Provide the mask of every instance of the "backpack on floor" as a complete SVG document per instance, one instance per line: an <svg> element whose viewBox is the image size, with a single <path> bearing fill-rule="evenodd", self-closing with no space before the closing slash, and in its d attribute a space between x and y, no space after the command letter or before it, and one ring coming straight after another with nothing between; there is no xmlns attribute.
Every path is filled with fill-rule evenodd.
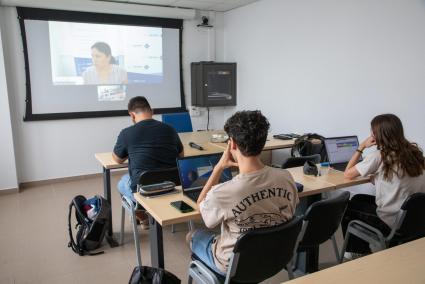
<svg viewBox="0 0 425 284"><path fill-rule="evenodd" d="M321 158L321 162L325 162L328 160L325 146L324 141L324 137L318 134L313 133L309 133L301 136L294 141L294 145L291 150L291 157L299 157L308 156L316 154L320 154ZM313 143L312 140L315 139L321 142L319 143Z"/></svg>
<svg viewBox="0 0 425 284"><path fill-rule="evenodd" d="M181 280L171 273L163 269L159 268L150 267L144 266L136 266L133 271L128 284L180 284Z"/></svg>
<svg viewBox="0 0 425 284"><path fill-rule="evenodd" d="M103 253L103 251L94 253L89 252L100 247L104 238L110 219L110 206L108 201L101 196L97 195L88 200L83 195L75 196L69 206L68 223L68 227L70 240L68 245L73 251L81 256L86 255L95 255ZM71 222L71 217L72 207L75 207L75 217L77 223L75 227L77 230L76 238L73 237Z"/></svg>

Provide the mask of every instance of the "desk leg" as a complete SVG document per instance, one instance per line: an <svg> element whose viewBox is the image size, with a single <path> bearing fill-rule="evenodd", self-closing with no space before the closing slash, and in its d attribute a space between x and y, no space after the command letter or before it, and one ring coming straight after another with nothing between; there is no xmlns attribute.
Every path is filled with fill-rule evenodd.
<svg viewBox="0 0 425 284"><path fill-rule="evenodd" d="M302 274L311 273L318 271L319 255L319 246L315 247L309 248L306 251L298 253L297 261L295 270L299 270ZM318 194L299 199L301 200L297 208L297 215L304 214L309 206L314 203L322 199L321 194Z"/></svg>
<svg viewBox="0 0 425 284"><path fill-rule="evenodd" d="M151 266L154 267L160 268L164 268L164 260L163 239L162 226L152 217L149 214L149 220L150 230L149 228L150 239L151 261Z"/></svg>
<svg viewBox="0 0 425 284"><path fill-rule="evenodd" d="M111 190L110 173L110 169L103 168L104 193L105 199L109 202L111 210L110 209L110 214L109 218L110 222L109 224L107 233L105 237L106 237L108 243L109 243L110 247L115 247L119 246L118 242L113 238L113 233L112 212L112 203Z"/></svg>

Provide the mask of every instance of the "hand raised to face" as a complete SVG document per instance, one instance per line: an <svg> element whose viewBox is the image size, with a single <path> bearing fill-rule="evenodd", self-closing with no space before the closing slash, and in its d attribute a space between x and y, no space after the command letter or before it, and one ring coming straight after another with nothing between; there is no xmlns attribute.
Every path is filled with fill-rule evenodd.
<svg viewBox="0 0 425 284"><path fill-rule="evenodd" d="M230 167L238 167L238 166L237 162L235 162L232 156L230 149L231 142L229 141L227 145L226 149L223 153L222 157L221 158L217 164L217 168L218 167L223 170Z"/></svg>
<svg viewBox="0 0 425 284"><path fill-rule="evenodd" d="M365 147L363 148L368 148L372 146L376 145L376 141L374 136L372 135L370 136L365 140L361 143L361 146Z"/></svg>

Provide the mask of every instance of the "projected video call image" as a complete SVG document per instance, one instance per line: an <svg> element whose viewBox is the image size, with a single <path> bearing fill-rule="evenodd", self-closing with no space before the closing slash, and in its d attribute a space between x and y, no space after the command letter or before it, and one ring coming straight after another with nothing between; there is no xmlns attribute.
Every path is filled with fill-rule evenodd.
<svg viewBox="0 0 425 284"><path fill-rule="evenodd" d="M79 23L49 21L49 35L52 72L52 81L54 85L120 85L141 83L146 84L156 84L161 83L163 78L162 45L162 28L114 25Z"/></svg>
<svg viewBox="0 0 425 284"><path fill-rule="evenodd" d="M29 71L30 97L31 108L28 108L29 118L39 114L47 118L51 113L66 117L73 117L77 113L89 117L103 115L102 112L111 112L125 114L129 100L136 96L145 96L155 109L180 108L183 104L181 93L181 21L174 23L163 22L145 24L145 18L132 17L131 21L122 15L109 15L111 23L68 22L66 17L62 19L58 12L44 11L43 13L51 14L52 20L28 19L22 20L25 28L22 35L26 43L26 53L28 60L26 67ZM30 15L37 12L29 9L26 13ZM80 12L76 13L75 18L81 16Z"/></svg>

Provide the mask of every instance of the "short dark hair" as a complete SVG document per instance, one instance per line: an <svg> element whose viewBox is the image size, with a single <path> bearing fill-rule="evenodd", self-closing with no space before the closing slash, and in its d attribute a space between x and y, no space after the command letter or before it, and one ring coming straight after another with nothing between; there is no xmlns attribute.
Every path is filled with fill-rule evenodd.
<svg viewBox="0 0 425 284"><path fill-rule="evenodd" d="M138 113L140 112L144 112L149 111L147 112L152 112L152 110L149 103L145 97L141 96L138 96L131 98L128 104L128 111L130 112L134 112Z"/></svg>
<svg viewBox="0 0 425 284"><path fill-rule="evenodd" d="M259 155L264 147L267 137L270 125L266 117L262 115L261 111L257 110L253 111L241 111L237 112L228 119L225 124L224 129L230 138L234 140L242 154L245 156L255 156Z"/></svg>

